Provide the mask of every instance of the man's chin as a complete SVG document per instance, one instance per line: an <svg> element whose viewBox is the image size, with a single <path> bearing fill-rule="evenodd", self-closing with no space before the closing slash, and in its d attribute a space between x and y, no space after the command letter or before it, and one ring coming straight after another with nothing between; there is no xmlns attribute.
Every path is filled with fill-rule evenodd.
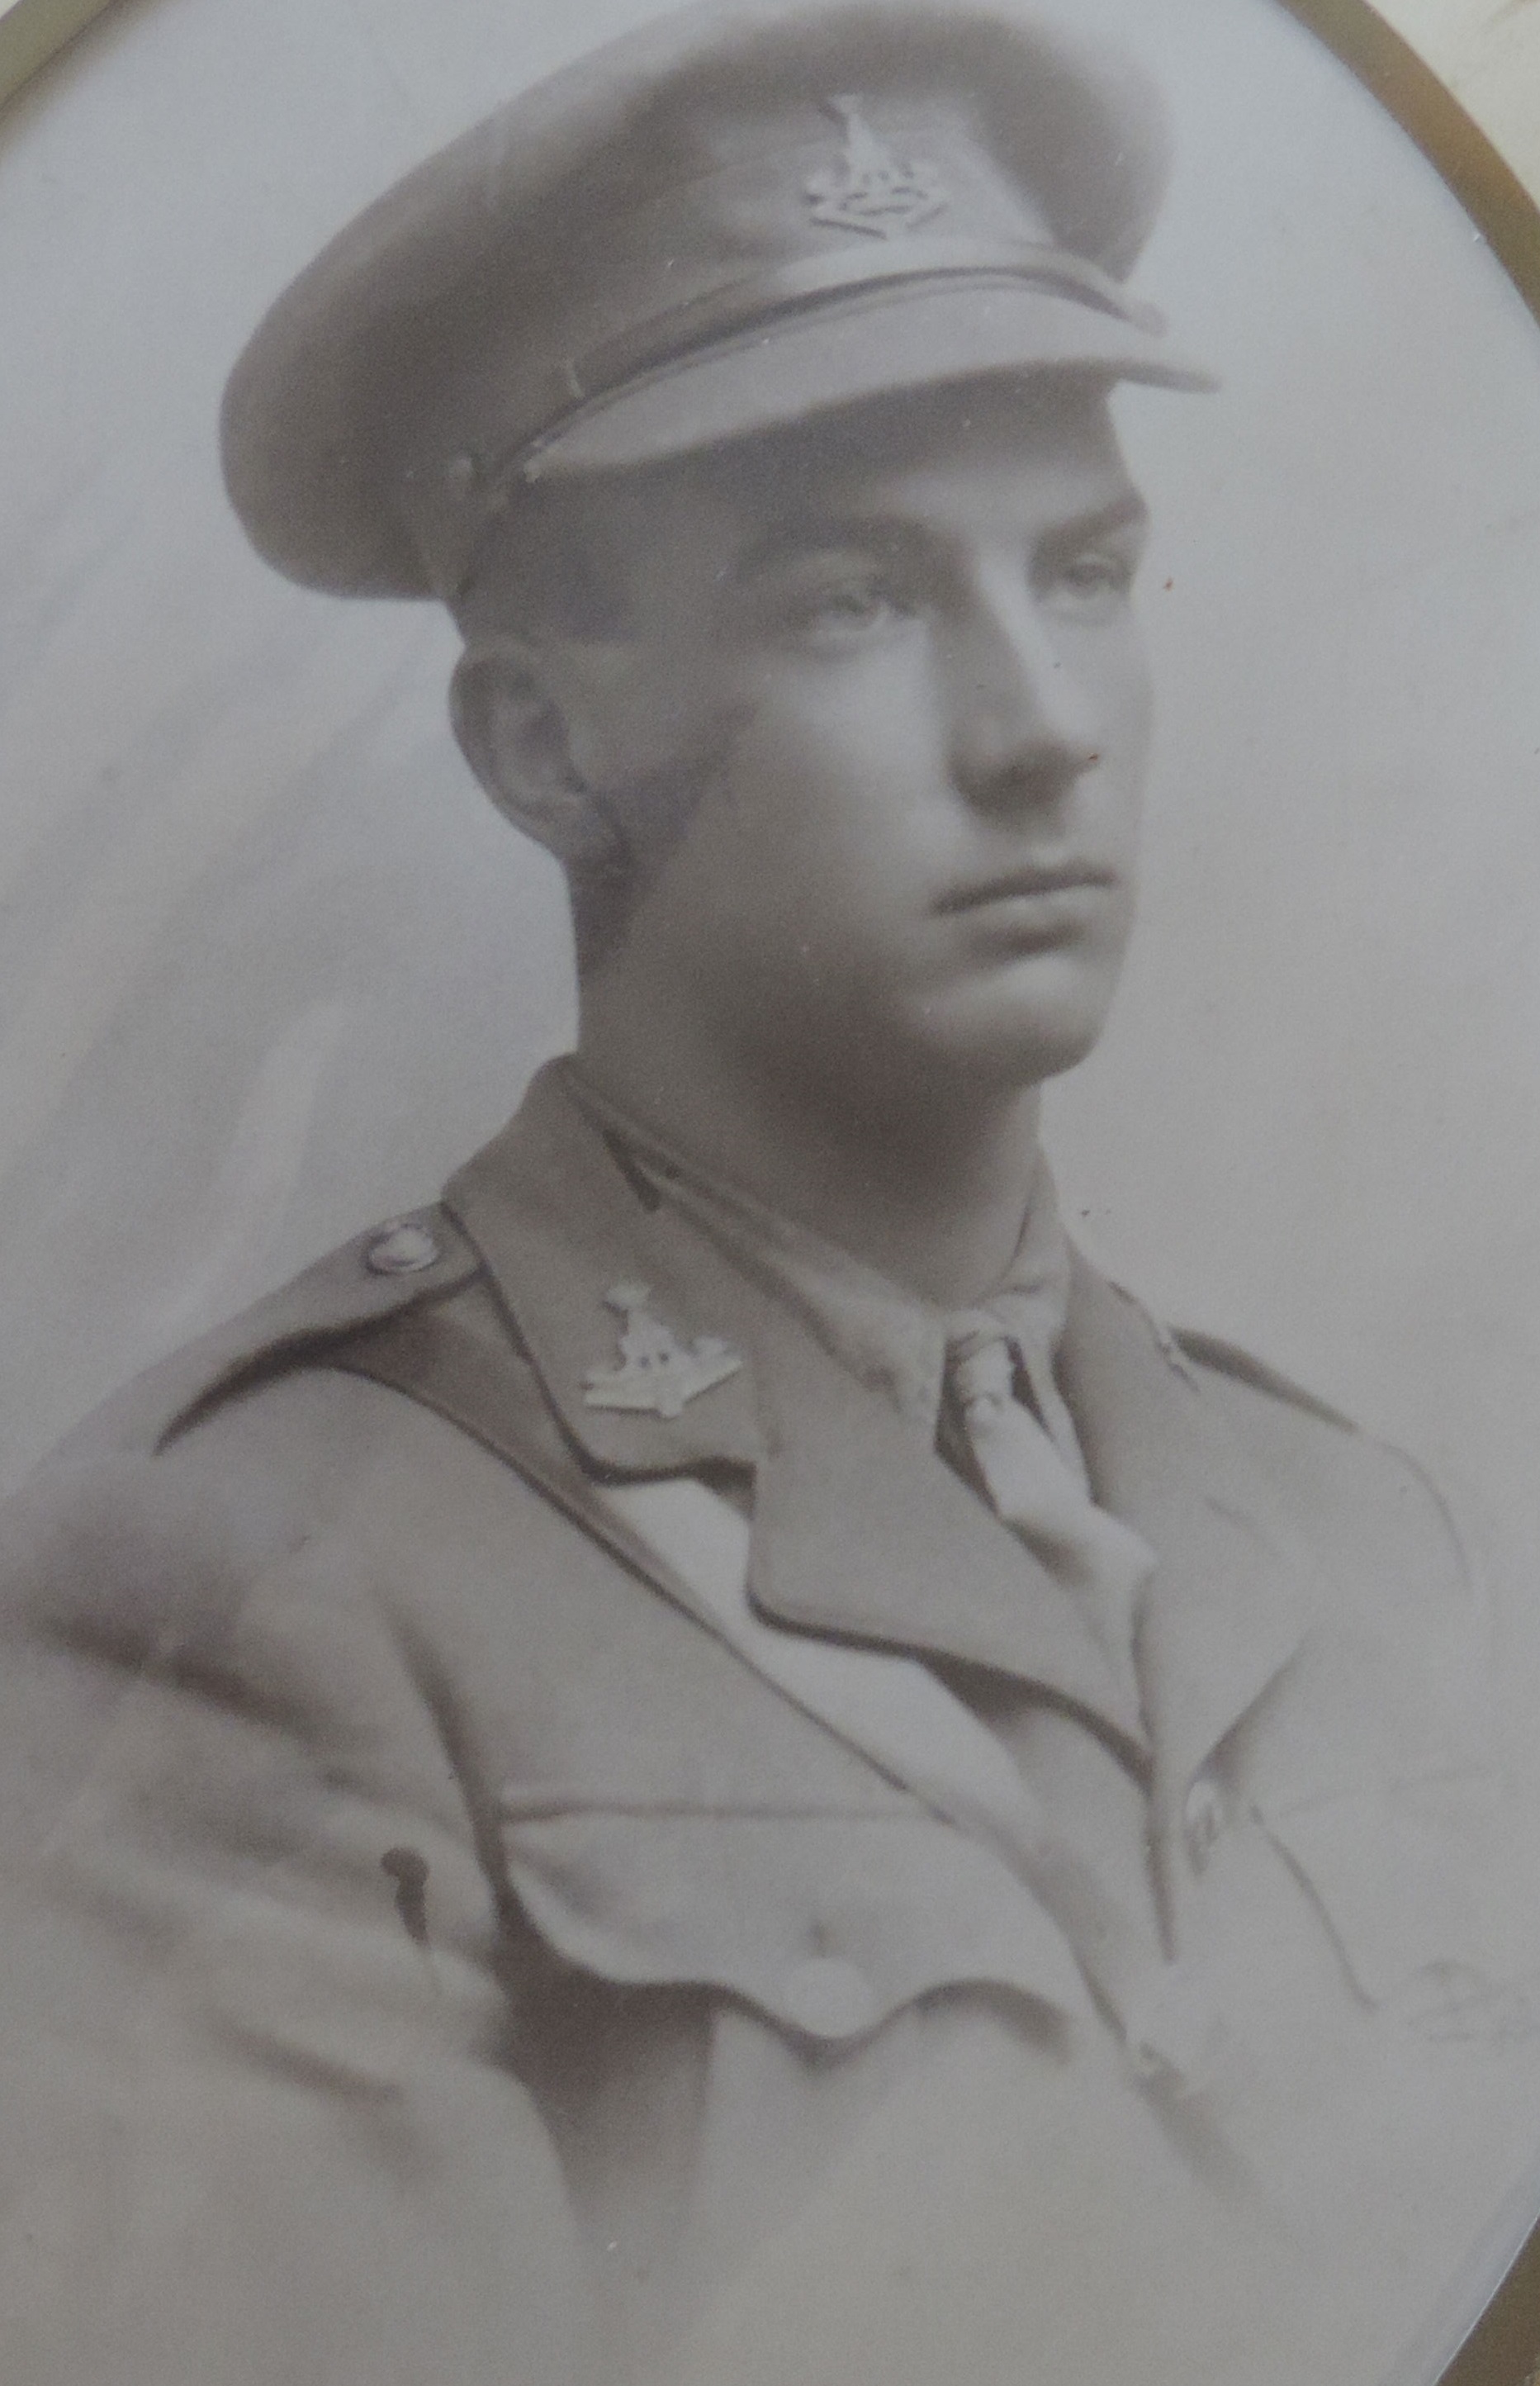
<svg viewBox="0 0 1540 2386"><path fill-rule="evenodd" d="M933 1064L939 1061L963 1079L1025 1087L1065 1074L1085 1060L1101 1037L1110 1000L1111 985L1066 987L1052 1000L1037 990L1030 1001L1009 987L973 988L950 1001L929 1004L922 1017L921 1036Z"/></svg>

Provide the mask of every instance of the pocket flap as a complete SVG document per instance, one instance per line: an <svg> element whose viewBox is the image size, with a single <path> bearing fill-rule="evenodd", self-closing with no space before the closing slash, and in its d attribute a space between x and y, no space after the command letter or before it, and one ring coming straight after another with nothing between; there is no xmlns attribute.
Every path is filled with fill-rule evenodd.
<svg viewBox="0 0 1540 2386"><path fill-rule="evenodd" d="M1352 1979L1369 2001L1383 2003L1419 1974L1437 1966L1487 1971L1492 1959L1488 1886L1505 1807L1499 1782L1490 1774L1460 1773L1386 1784L1263 1814L1259 1818L1320 1908Z"/></svg>
<svg viewBox="0 0 1540 2386"><path fill-rule="evenodd" d="M504 1818L503 1840L511 1882L529 1919L564 1960L612 1982L714 1987L747 2000L785 2028L821 2041L857 2040L905 2004L943 1986L976 1983L1009 1988L1061 2014L1088 2015L1089 2003L1070 1951L1058 1927L993 1853L927 1816L676 1811L546 1810Z"/></svg>

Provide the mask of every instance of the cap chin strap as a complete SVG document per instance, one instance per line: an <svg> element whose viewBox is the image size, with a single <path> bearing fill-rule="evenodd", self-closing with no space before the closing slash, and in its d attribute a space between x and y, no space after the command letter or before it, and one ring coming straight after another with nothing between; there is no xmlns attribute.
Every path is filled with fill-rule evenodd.
<svg viewBox="0 0 1540 2386"><path fill-rule="evenodd" d="M907 239L881 252L871 245L809 257L745 276L632 326L563 363L552 377L549 426L526 442L488 476L494 488L514 476L535 477L543 452L578 421L645 381L696 364L704 354L762 336L769 326L789 315L840 298L900 296L915 283L960 280L1029 286L1062 295L1156 336L1166 329L1158 311L1133 298L1114 277L1083 258L1045 242L990 242L939 236Z"/></svg>

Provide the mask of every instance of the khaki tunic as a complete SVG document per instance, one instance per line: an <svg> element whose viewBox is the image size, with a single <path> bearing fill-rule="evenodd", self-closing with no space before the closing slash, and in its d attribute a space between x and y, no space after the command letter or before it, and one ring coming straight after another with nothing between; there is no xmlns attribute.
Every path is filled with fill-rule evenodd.
<svg viewBox="0 0 1540 2386"><path fill-rule="evenodd" d="M1056 1585L909 1428L682 1219L645 1200L548 1076L510 1129L420 1221L439 1256L404 1276L371 1271L369 1237L121 1397L14 1503L5 1533L0 2028L0 2313L15 2386L1034 2386L1104 2378L1362 2386L1458 2326L1461 2262L1520 2234L1540 2139L1540 2057L1525 1928L1531 1843L1493 1770L1481 1618L1440 1507L1414 1468L1212 1346L1180 1346L1077 1262L1059 1374L1098 1500L1142 1533L1158 1558L1139 1669L1154 1757L1148 1827L1171 1942L1222 2017L1222 2046L1202 2084L1176 2095L1135 2077L1058 1926L1003 1860L745 1664L645 1548L596 1526L588 1488L690 1475L751 1512L747 1589L760 1618L851 1649L920 1652L1010 1676L1069 1707L1088 1693ZM674 1418L593 1410L582 1383L615 1356L609 1289L638 1281L681 1336L720 1335L745 1364Z"/></svg>

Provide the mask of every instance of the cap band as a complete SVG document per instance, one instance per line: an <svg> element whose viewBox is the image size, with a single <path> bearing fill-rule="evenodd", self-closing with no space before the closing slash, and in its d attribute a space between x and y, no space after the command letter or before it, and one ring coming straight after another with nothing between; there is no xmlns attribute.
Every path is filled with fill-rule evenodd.
<svg viewBox="0 0 1540 2386"><path fill-rule="evenodd" d="M688 361L738 333L770 328L781 316L825 299L945 277L1018 283L1058 292L1155 334L1164 330L1158 311L1132 298L1121 283L1088 261L1042 241L990 244L963 239L909 237L901 246L875 256L869 246L799 260L740 279L599 343L579 358L564 360L552 393L554 421L490 470L497 477L516 466L532 478L542 449L554 443L579 415L616 398L634 383L661 368Z"/></svg>

